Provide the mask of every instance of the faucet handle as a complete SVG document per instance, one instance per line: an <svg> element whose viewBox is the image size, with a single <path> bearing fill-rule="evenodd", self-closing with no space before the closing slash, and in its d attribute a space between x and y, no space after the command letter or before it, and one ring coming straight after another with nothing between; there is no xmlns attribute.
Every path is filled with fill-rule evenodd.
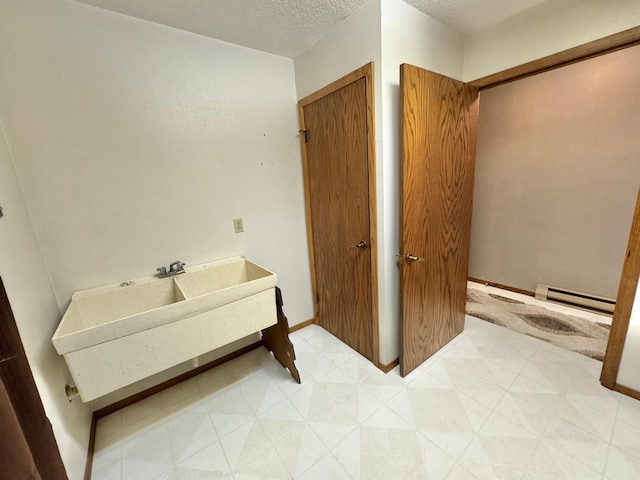
<svg viewBox="0 0 640 480"><path fill-rule="evenodd" d="M159 273L160 277L163 277L167 275L167 271L166 267L162 266L162 267L157 268L157 270Z"/></svg>
<svg viewBox="0 0 640 480"><path fill-rule="evenodd" d="M173 272L177 272L182 271L185 264L185 263L182 262L178 260L170 264L169 271Z"/></svg>

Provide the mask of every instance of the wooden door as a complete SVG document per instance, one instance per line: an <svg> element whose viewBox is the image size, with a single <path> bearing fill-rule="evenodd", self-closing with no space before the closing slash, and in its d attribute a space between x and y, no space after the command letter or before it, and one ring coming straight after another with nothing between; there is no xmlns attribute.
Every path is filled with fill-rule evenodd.
<svg viewBox="0 0 640 480"><path fill-rule="evenodd" d="M370 360L377 362L377 328L374 321L373 291L375 287L372 262L375 242L370 214L371 202L370 182L371 176L369 155L372 144L370 136L367 91L367 80L364 76L354 75L337 85L330 86L329 90L300 101L300 118L306 141L303 145L311 258L316 304L315 313L317 323Z"/></svg>
<svg viewBox="0 0 640 480"><path fill-rule="evenodd" d="M400 369L403 376L409 373L461 332L464 327L471 221L473 184L478 108L478 89L467 84L420 68L401 64L401 160L402 164L401 221L401 279L402 301Z"/></svg>
<svg viewBox="0 0 640 480"><path fill-rule="evenodd" d="M47 418L25 354L8 298L0 277L0 438L0 478L61 480L67 477L53 433L51 426Z"/></svg>

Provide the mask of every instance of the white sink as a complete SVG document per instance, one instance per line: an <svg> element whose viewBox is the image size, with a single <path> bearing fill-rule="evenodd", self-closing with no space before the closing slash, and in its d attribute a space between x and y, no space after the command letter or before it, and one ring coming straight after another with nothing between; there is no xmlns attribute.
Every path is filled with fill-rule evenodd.
<svg viewBox="0 0 640 480"><path fill-rule="evenodd" d="M76 292L52 339L56 351L64 357L73 376L83 401L92 400L175 365L266 328L276 323L275 294L276 274L242 257L234 257L206 264L185 268L186 273L174 277L160 278L151 276L117 284Z"/></svg>

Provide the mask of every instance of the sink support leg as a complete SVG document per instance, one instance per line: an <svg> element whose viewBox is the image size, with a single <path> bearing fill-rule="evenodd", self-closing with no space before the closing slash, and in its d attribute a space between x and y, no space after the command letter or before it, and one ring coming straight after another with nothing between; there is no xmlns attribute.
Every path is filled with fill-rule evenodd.
<svg viewBox="0 0 640 480"><path fill-rule="evenodd" d="M288 336L289 330L288 321L282 309L283 304L281 291L279 287L275 287L276 295L277 323L269 328L262 330L262 337L265 348L274 354L275 359L285 368L288 369L293 378L300 384L301 382L299 373L294 363L296 358L294 348Z"/></svg>

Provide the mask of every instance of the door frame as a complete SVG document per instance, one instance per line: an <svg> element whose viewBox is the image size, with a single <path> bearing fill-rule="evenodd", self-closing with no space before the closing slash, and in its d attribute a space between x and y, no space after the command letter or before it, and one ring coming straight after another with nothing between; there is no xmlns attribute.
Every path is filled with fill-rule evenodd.
<svg viewBox="0 0 640 480"><path fill-rule="evenodd" d="M372 361L379 369L379 329L377 227L376 188L375 126L374 93L374 63L370 62L298 101L298 106L305 200L305 212L310 266L313 295L314 315L314 323L318 323L317 281L313 237L309 170L305 139L304 107L344 87L361 79L365 80L366 114L367 130L366 135L368 168L369 208L369 231L370 247L368 251L370 256L371 274L371 309L372 347Z"/></svg>
<svg viewBox="0 0 640 480"><path fill-rule="evenodd" d="M640 400L640 392L617 383L617 378L626 339L629 327L636 294L640 278L640 191L639 189L637 199L622 270L612 324L600 378L601 384L605 387L611 389Z"/></svg>
<svg viewBox="0 0 640 480"><path fill-rule="evenodd" d="M480 91L506 83L514 81L595 57L640 44L640 26L617 33L556 53L483 77L467 82L472 85L478 87Z"/></svg>
<svg viewBox="0 0 640 480"><path fill-rule="evenodd" d="M640 25L545 57L468 82L478 87L480 91L506 83L518 80L551 70L634 46L640 45ZM602 386L639 399L640 393L617 384L616 379L620 364L623 347L630 320L640 267L640 240L630 238L628 247L625 251L625 261L618 292L612 325L600 379ZM638 208L637 206L631 233L632 236L640 223L638 217Z"/></svg>
<svg viewBox="0 0 640 480"><path fill-rule="evenodd" d="M13 411L6 414L14 415L28 450L32 458L32 463L39 478L57 480L67 479L67 475L50 422L46 415L20 336L15 319L2 278L0 278L0 380L6 392Z"/></svg>

